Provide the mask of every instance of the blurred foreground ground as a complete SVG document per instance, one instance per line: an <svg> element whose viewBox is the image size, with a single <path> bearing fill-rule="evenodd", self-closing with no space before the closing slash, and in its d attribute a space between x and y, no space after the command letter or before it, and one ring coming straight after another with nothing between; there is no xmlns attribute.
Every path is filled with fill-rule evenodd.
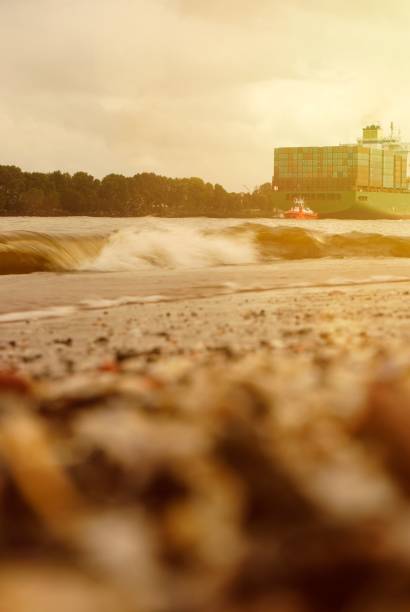
<svg viewBox="0 0 410 612"><path fill-rule="evenodd" d="M201 612L403 612L410 609L410 282L377 283L373 284L290 288L199 296L67 313L66 317L0 323L0 612Z"/></svg>

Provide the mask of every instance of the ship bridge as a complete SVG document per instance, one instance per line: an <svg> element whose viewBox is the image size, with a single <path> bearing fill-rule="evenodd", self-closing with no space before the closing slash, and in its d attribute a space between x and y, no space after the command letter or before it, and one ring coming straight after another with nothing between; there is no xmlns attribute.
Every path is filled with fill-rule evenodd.
<svg viewBox="0 0 410 612"><path fill-rule="evenodd" d="M406 153L410 152L410 144L402 142L401 139L400 130L396 130L393 122L390 123L390 132L388 136L385 136L381 125L377 123L369 125L363 128L362 138L357 141L359 145L369 147L393 151L399 153Z"/></svg>

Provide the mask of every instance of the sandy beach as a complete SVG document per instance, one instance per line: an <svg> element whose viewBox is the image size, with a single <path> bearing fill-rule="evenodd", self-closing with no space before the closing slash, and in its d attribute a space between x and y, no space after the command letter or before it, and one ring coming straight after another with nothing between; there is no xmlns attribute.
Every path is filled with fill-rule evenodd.
<svg viewBox="0 0 410 612"><path fill-rule="evenodd" d="M51 612L57 604L62 611L119 612L256 612L400 612L409 608L410 559L407 546L410 518L408 491L410 456L408 446L410 281L377 282L357 280L340 286L305 286L215 294L215 289L195 289L195 295L169 295L157 301L75 310L62 316L27 314L24 320L1 322L0 418L1 422L2 504L0 587L6 612Z"/></svg>

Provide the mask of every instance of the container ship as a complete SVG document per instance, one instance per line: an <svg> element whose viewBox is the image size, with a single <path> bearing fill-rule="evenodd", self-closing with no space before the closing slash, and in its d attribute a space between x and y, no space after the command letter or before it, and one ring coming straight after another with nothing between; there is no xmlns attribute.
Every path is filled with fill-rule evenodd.
<svg viewBox="0 0 410 612"><path fill-rule="evenodd" d="M275 208L283 211L288 209L296 199L303 199L310 208L322 218L383 219L397 219L410 218L410 144L401 141L400 134L395 132L393 123L389 135L385 137L381 125L375 124L364 127L362 137L354 144L333 146L276 148L274 156L274 174L272 183Z"/></svg>

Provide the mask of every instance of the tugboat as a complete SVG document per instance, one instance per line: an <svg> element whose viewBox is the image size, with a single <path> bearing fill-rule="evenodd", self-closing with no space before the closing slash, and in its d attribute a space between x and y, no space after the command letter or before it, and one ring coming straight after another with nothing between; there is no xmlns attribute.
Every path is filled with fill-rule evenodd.
<svg viewBox="0 0 410 612"><path fill-rule="evenodd" d="M305 202L303 198L294 198L294 206L288 210L284 212L284 218L289 219L318 219L319 215L310 208L305 206Z"/></svg>

